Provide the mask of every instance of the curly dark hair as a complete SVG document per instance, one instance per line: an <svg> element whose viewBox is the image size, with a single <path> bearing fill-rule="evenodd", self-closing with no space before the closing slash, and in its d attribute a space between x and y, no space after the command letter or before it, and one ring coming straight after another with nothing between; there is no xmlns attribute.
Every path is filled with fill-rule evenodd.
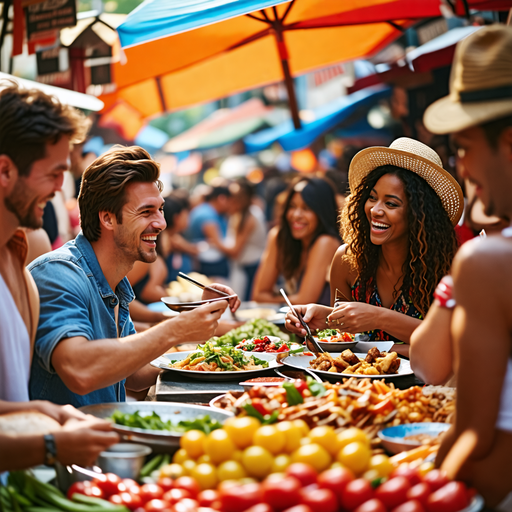
<svg viewBox="0 0 512 512"><path fill-rule="evenodd" d="M458 247L455 231L439 197L423 178L411 171L391 165L386 165L377 168L366 176L354 192L348 198L340 219L342 236L347 245L346 257L356 271L361 288L360 300L365 301L367 289L374 282L381 252L381 247L372 243L370 237L370 224L365 212L365 205L375 184L382 176L389 174L397 176L403 184L408 203L407 210L407 217L409 229L409 253L403 267L403 279L401 290L405 299L409 298L424 318L433 300L433 293L440 279L449 272L451 264ZM399 289L394 291L394 299L398 296Z"/></svg>

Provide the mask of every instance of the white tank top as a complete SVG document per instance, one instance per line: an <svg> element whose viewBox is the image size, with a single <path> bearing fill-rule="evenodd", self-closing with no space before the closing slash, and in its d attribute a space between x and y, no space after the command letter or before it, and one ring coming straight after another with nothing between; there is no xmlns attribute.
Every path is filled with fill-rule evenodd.
<svg viewBox="0 0 512 512"><path fill-rule="evenodd" d="M8 401L29 401L28 385L30 372L30 338L25 324L20 314L10 291L0 274L0 399Z"/></svg>

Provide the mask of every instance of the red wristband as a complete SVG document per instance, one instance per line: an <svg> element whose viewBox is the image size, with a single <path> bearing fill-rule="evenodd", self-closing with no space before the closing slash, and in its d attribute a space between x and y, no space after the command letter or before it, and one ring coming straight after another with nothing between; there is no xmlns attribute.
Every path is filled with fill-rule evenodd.
<svg viewBox="0 0 512 512"><path fill-rule="evenodd" d="M439 283L434 293L434 297L439 303L440 307L451 309L455 307L456 303L452 296L452 280L450 276L445 276Z"/></svg>

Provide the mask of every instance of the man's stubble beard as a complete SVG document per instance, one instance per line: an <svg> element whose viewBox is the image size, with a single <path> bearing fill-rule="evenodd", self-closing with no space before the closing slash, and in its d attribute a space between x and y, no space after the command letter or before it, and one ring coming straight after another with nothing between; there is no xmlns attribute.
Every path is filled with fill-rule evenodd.
<svg viewBox="0 0 512 512"><path fill-rule="evenodd" d="M27 204L28 200L26 193L26 189L23 184L21 179L18 179L10 195L4 199L5 207L17 217L20 227L23 227L33 229L40 229L43 225L43 219L38 217L34 214L34 210L38 202L38 198L33 199L26 210L27 211L23 211Z"/></svg>

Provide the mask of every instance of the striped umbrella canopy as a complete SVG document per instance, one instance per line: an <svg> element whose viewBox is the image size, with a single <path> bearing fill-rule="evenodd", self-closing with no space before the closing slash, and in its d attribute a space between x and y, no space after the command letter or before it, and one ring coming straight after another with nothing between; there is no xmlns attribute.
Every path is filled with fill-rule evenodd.
<svg viewBox="0 0 512 512"><path fill-rule="evenodd" d="M341 62L366 57L382 49L418 20L442 15L441 6L453 5L454 10L463 14L470 7L490 9L511 6L512 0L357 0L292 0L288 1L270 0L146 0L117 28L126 59L114 65L115 92L101 97L107 105L122 99L136 108L145 116L152 116L225 97L231 94L282 81L286 84L294 126L299 127L300 123L292 77Z"/></svg>

